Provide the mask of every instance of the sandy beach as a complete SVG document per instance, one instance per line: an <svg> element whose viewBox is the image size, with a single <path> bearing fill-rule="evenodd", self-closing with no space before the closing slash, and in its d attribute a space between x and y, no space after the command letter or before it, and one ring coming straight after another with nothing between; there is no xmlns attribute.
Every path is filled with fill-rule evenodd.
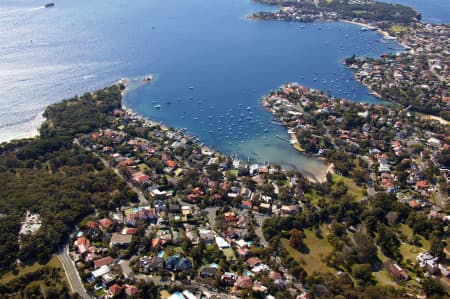
<svg viewBox="0 0 450 299"><path fill-rule="evenodd" d="M305 176L311 181L317 182L319 183L323 183L327 181L327 174L330 173L334 174L334 165L333 163L329 164L328 164L327 170L322 173L317 175L314 175L314 177L310 176Z"/></svg>
<svg viewBox="0 0 450 299"><path fill-rule="evenodd" d="M18 126L26 126L26 130L22 130L22 128L20 128L16 130L14 129L10 130L11 134L7 134L7 136L2 136L2 138L0 138L0 143L5 142L9 142L14 140L23 139L34 138L38 136L39 136L39 129L42 124L45 120L43 116L44 111L43 111L38 114L35 117L32 121L28 123L21 124ZM17 131L21 132L25 131L24 133L18 134L14 132L18 132Z"/></svg>
<svg viewBox="0 0 450 299"><path fill-rule="evenodd" d="M375 30L379 32L383 37L391 39L394 38L388 32L384 31L377 27L376 27L363 23L356 22L342 19L339 19L340 22L343 22L352 24L360 26L366 28L370 30Z"/></svg>
<svg viewBox="0 0 450 299"><path fill-rule="evenodd" d="M427 120L435 120L444 125L450 126L450 121L448 121L440 117L432 115L423 115L422 119Z"/></svg>

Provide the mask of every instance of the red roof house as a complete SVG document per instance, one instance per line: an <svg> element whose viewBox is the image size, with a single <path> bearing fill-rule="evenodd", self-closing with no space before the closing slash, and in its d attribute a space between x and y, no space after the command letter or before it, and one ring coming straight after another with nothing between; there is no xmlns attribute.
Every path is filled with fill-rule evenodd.
<svg viewBox="0 0 450 299"><path fill-rule="evenodd" d="M105 219L101 219L99 222L99 223L101 227L106 229L110 227L113 223L110 219L104 218Z"/></svg>

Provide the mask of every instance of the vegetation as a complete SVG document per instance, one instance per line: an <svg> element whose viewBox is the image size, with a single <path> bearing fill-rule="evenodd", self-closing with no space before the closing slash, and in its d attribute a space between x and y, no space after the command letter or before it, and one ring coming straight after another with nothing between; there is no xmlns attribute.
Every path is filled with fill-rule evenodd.
<svg viewBox="0 0 450 299"><path fill-rule="evenodd" d="M72 137L79 133L87 133L92 132L96 129L109 127L110 121L108 114L121 107L121 90L124 86L117 85L92 93L87 93L81 96L52 105L47 108L43 115L47 120L40 129L40 135L44 138L56 136L67 136Z"/></svg>
<svg viewBox="0 0 450 299"><path fill-rule="evenodd" d="M332 268L329 267L322 259L329 255L333 249L330 243L322 236L318 237L312 230L305 230L304 246L300 247L292 246L291 242L286 239L280 239L283 246L292 258L303 267L308 274L313 274L314 272L321 273L325 273L332 272ZM322 226L323 229L327 226Z"/></svg>
<svg viewBox="0 0 450 299"><path fill-rule="evenodd" d="M318 19L319 13L323 14L328 18L339 18L348 20L359 19L363 19L369 22L391 23L395 24L408 25L415 23L421 18L420 14L413 9L404 5L374 1L364 1L360 4L350 0L337 1L323 0L315 1L271 0L255 0L258 2L270 5L278 5L284 7L290 7L295 9L296 15L285 13L281 11L276 14L271 12L263 12L254 14L253 17L257 19L272 19L279 18L287 20L309 22Z"/></svg>
<svg viewBox="0 0 450 299"><path fill-rule="evenodd" d="M416 11L409 7L403 5L373 1L368 1L363 4L355 4L350 1L337 1L329 2L323 0L319 2L320 7L332 10L338 12L345 19L361 18L372 21L388 21L401 24L407 24L412 23L420 19L420 15Z"/></svg>
<svg viewBox="0 0 450 299"><path fill-rule="evenodd" d="M327 276L319 273L325 273L341 271L351 280L347 283L341 286L340 295L345 294L356 288L362 295L375 290L395 297L389 286L394 284L385 267L385 262L390 260L404 267L409 267L411 260L411 256L405 249L417 248L417 251L422 250L420 240L444 235L444 227L436 225L442 220L427 218L397 201L394 195L383 193L379 193L365 201L358 201L346 191L342 193L332 195L332 180L320 185L316 184L313 188L318 194L322 193L318 200L317 206L306 206L300 215L285 217L274 217L265 221L263 228L264 236L269 240L277 254L285 257L290 273L294 272L305 277L312 291L320 285L329 292L333 292L335 280L316 279ZM418 247L410 245L413 241L414 236L418 236ZM430 282L430 288L436 287L434 282Z"/></svg>
<svg viewBox="0 0 450 299"><path fill-rule="evenodd" d="M65 275L61 265L55 256L47 264L43 266L36 263L32 265L21 268L17 275L9 274L0 280L0 298L72 298L65 282L64 275Z"/></svg>
<svg viewBox="0 0 450 299"><path fill-rule="evenodd" d="M120 103L120 88L115 86L92 94L88 94L50 106L45 113L47 120L41 129L41 137L13 144L3 144L0 149L0 212L3 216L0 226L0 236L1 240L0 253L2 257L0 264L0 271L4 272L15 268L15 262L18 257L25 264L37 261L43 264L47 262L52 253L56 251L81 219L96 209L108 211L121 204L135 199L136 195L110 170L105 168L98 158L74 145L72 141L76 134L95 128L100 128L109 124L108 116ZM20 226L20 219L27 210L41 215L42 227L34 234L21 236L20 245L17 237Z"/></svg>

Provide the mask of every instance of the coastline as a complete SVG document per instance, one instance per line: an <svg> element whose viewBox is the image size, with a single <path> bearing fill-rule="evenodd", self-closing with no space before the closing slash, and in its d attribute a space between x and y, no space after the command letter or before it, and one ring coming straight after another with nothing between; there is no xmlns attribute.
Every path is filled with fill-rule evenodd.
<svg viewBox="0 0 450 299"><path fill-rule="evenodd" d="M405 51L409 51L413 52L413 51L410 46L406 44L402 41L400 40L396 37L389 34L389 32L383 30L378 27L369 25L364 23L357 22L343 19L339 19L338 21L355 25L372 30L376 31L386 39L391 40L395 40L397 44L399 44Z"/></svg>
<svg viewBox="0 0 450 299"><path fill-rule="evenodd" d="M338 21L355 25L372 30L376 31L382 35L384 37L388 39L393 39L395 38L397 40L395 37L391 36L388 32L381 29L375 26L372 26L364 23L358 22L342 19L338 19Z"/></svg>
<svg viewBox="0 0 450 299"><path fill-rule="evenodd" d="M36 115L30 122L31 123L30 127L32 127L30 129L20 133L16 135L7 136L4 140L0 140L0 144L5 143L11 142L16 140L25 139L32 139L40 136L39 132L40 126L44 123L45 119L43 116L44 110ZM25 123L26 124L29 122Z"/></svg>
<svg viewBox="0 0 450 299"><path fill-rule="evenodd" d="M329 172L334 173L334 163L327 163L323 157L319 157L312 155L302 148L299 142L295 133L290 131L290 129L281 119L281 123L286 130L287 128L287 132L290 137L290 144L299 154L314 158L323 162L327 166L325 171L321 172L320 174L308 175L304 174L305 177L312 181L319 183L324 183L327 179L327 175ZM271 110L269 105L267 101L267 96L264 96L260 103L266 111L276 116L273 110Z"/></svg>
<svg viewBox="0 0 450 299"><path fill-rule="evenodd" d="M149 118L138 113L131 108L126 106L125 102L123 101L123 97L130 91L129 87L130 79L126 78L122 78L115 84L121 84L125 87L121 94L122 97L121 106L124 111L130 115L138 118L144 122L151 126L158 125L164 130L168 130L172 129L161 122L157 122ZM325 171L319 173L309 174L303 174L303 176L312 182L322 183L326 181L328 172L333 172L334 166L333 164L325 164L327 166ZM201 145L206 149L214 153L220 153L220 151L214 150L211 146L207 145ZM297 142L298 146L293 145L296 150L301 154L306 154L306 153ZM323 162L324 162L321 158L313 157L314 158ZM194 135L194 140L196 139L199 144L198 140ZM182 128L175 128L175 130L179 130ZM296 134L291 134L290 133L291 137Z"/></svg>

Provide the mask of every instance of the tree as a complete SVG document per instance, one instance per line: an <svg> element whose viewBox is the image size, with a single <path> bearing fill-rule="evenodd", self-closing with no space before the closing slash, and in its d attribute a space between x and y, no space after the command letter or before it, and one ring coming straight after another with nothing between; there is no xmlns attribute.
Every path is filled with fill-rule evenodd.
<svg viewBox="0 0 450 299"><path fill-rule="evenodd" d="M422 286L424 291L427 296L431 296L433 298L439 298L445 294L445 292L439 281L435 279L428 278L424 280Z"/></svg>
<svg viewBox="0 0 450 299"><path fill-rule="evenodd" d="M372 266L369 264L356 264L352 266L352 275L357 279L360 284L365 285L369 283L371 279L372 275Z"/></svg>
<svg viewBox="0 0 450 299"><path fill-rule="evenodd" d="M295 228L290 230L290 237L289 242L290 246L300 251L303 251L306 246L303 240L304 240L305 236L303 232Z"/></svg>
<svg viewBox="0 0 450 299"><path fill-rule="evenodd" d="M332 190L332 194L333 198L338 199L345 194L346 194L348 189L344 182L339 182L333 186L331 192Z"/></svg>
<svg viewBox="0 0 450 299"><path fill-rule="evenodd" d="M399 249L400 245L400 241L397 238L392 230L392 229L381 223L379 223L377 227L378 234L377 238L377 242L379 246L380 246L382 251L385 255L394 259L395 260L399 260L401 259L401 255Z"/></svg>
<svg viewBox="0 0 450 299"><path fill-rule="evenodd" d="M43 295L41 291L41 288L38 282L33 282L29 284L28 284L25 289L24 292L26 298L43 298Z"/></svg>
<svg viewBox="0 0 450 299"><path fill-rule="evenodd" d="M377 252L377 248L374 243L372 239L370 236L362 232L356 232L353 237L354 240L356 244L357 249L356 250L356 256L357 260L361 263L368 263L374 265L378 260Z"/></svg>

